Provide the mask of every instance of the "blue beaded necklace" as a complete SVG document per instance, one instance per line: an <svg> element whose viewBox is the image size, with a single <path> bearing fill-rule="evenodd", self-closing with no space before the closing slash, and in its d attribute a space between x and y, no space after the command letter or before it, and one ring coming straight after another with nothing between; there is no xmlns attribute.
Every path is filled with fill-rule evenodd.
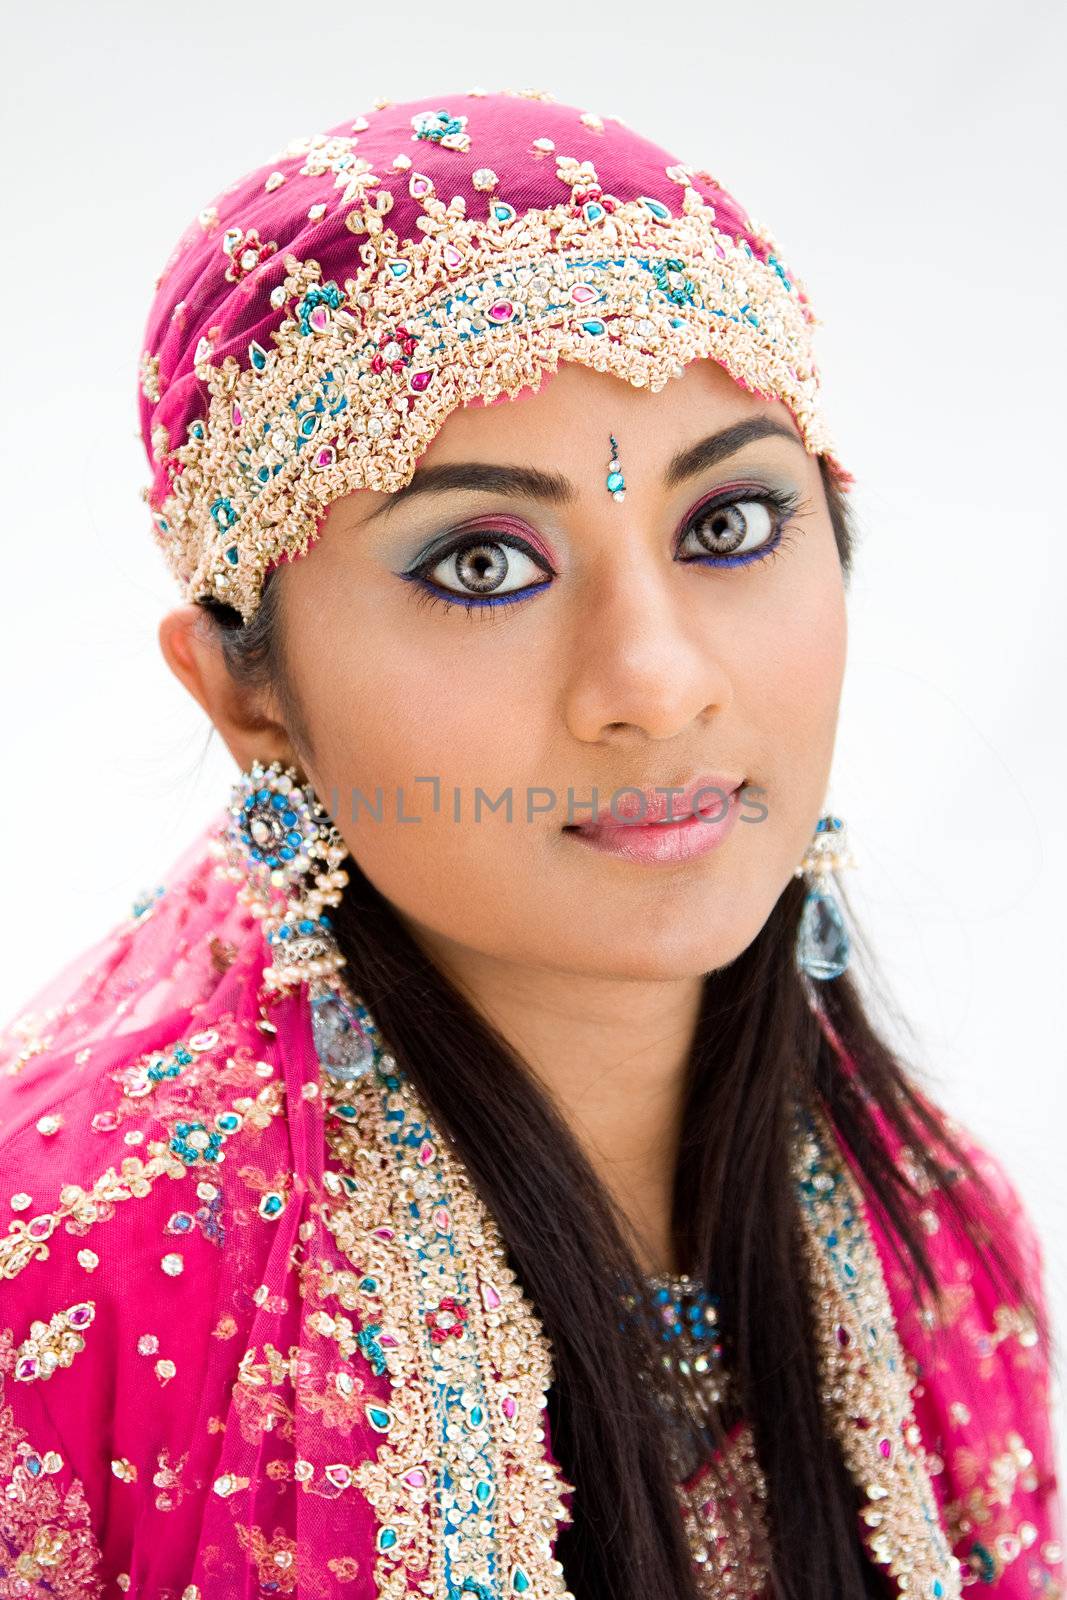
<svg viewBox="0 0 1067 1600"><path fill-rule="evenodd" d="M640 1290L625 1287L621 1298L624 1315L619 1325L625 1332L641 1322L652 1334L659 1354L659 1367L652 1375L657 1399L666 1426L668 1447L678 1478L688 1478L708 1453L713 1440L708 1428L709 1411L730 1402L730 1379L723 1363L723 1342L719 1316L719 1297L690 1275L645 1275Z"/></svg>

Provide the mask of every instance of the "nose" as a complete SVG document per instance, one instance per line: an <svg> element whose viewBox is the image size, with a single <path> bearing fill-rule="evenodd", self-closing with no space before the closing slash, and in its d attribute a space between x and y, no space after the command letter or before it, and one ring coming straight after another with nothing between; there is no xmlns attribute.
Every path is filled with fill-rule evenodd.
<svg viewBox="0 0 1067 1600"><path fill-rule="evenodd" d="M710 721L728 705L733 694L727 665L709 629L707 608L694 605L696 591L674 562L666 568L651 555L633 550L626 562L611 561L611 570L587 578L587 591L577 614L570 658L572 665L565 689L564 719L573 736L589 744L637 739L667 740L683 733L692 725Z"/></svg>

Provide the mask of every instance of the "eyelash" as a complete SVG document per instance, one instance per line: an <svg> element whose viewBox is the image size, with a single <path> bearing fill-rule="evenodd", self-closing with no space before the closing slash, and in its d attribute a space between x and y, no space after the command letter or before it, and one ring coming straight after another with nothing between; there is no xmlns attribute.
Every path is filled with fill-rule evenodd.
<svg viewBox="0 0 1067 1600"><path fill-rule="evenodd" d="M547 575L544 583L537 583L501 596L480 599L447 593L422 575L424 571L431 570L445 560L468 549L487 544L501 545L517 549L537 562L539 558L525 540L504 532L489 529L459 537L454 543L436 552L419 566L400 575L414 584L416 606L427 606L443 602L450 607L464 609L468 617L474 612L485 613L534 598L548 586L556 574ZM759 561L772 561L795 542L791 531L783 525L803 507L799 495L789 491L764 489L757 493L732 491L723 497L700 502L688 516L682 529L681 542L685 539L695 521L725 507L755 503L772 508L779 520L777 532L769 542L758 549L735 556L689 556L684 563L721 568L740 567Z"/></svg>

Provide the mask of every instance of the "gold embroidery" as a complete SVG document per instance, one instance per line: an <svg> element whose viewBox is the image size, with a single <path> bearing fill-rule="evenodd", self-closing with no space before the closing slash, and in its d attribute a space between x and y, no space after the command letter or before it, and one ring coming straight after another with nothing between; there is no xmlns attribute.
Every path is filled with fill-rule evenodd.
<svg viewBox="0 0 1067 1600"><path fill-rule="evenodd" d="M907 1368L895 1325L881 1262L866 1228L863 1197L822 1112L813 1115L806 1136L798 1140L795 1155L807 1264L815 1299L824 1399L849 1472L865 1498L860 1517L868 1550L903 1592L943 1600L958 1600L961 1590L959 1570L940 1519L919 1430L914 1418Z"/></svg>
<svg viewBox="0 0 1067 1600"><path fill-rule="evenodd" d="M4 1382L15 1361L11 1329L0 1331L0 1548L3 1552L8 1594L45 1592L60 1600L97 1600L102 1593L101 1552L92 1531L90 1510L81 1480L73 1477L65 1490L52 1481L64 1469L64 1459L55 1449L40 1453L31 1444L5 1399Z"/></svg>
<svg viewBox="0 0 1067 1600"><path fill-rule="evenodd" d="M245 369L232 354L214 365L208 337L195 354L194 372L211 393L207 412L164 459L172 489L156 508L157 541L189 600L212 594L253 615L269 563L307 550L329 501L359 487L394 492L410 479L419 456L453 410L476 397L514 396L568 360L657 391L695 358L713 358L751 391L781 398L793 412L809 452L830 452L834 444L817 410L819 381L810 343L811 312L801 286L786 269L769 234L769 262L715 226L715 210L689 185L688 168L673 173L683 190L678 216L657 199L618 201L600 192L592 165L558 157L560 180L574 187L568 201L520 213L494 193L487 219L467 218L462 200L442 203L427 175L411 172L408 190L422 204L421 237L403 242L384 223L394 197L352 154L345 139L308 143L308 170L329 174L356 194L345 225L365 237L353 278L323 282L318 261L285 254L286 279L270 295L274 309L285 311L270 351L254 340Z"/></svg>
<svg viewBox="0 0 1067 1600"><path fill-rule="evenodd" d="M375 1459L361 1461L353 1477L378 1516L375 1575L378 1595L395 1600L409 1593L406 1574L417 1574L428 1594L524 1592L567 1600L561 1565L552 1554L555 1523L570 1519L561 1497L570 1487L545 1456L541 1418L551 1377L550 1353L533 1311L510 1272L500 1234L446 1144L431 1133L410 1084L396 1077L375 1075L349 1088L328 1114L327 1141L345 1172L327 1171L323 1181L340 1203L325 1206L324 1219L357 1272L337 1281L339 1303L360 1313L359 1343L378 1373L388 1372L392 1391L388 1403L366 1399L364 1414L383 1438ZM387 1054L378 1063L384 1075L395 1065Z"/></svg>
<svg viewBox="0 0 1067 1600"><path fill-rule="evenodd" d="M297 1544L278 1527L269 1541L261 1528L235 1523L235 1529L241 1546L255 1565L260 1584L270 1584L270 1593L293 1594L298 1579Z"/></svg>
<svg viewBox="0 0 1067 1600"><path fill-rule="evenodd" d="M740 1484L760 1521L760 1532L767 1537L766 1513L767 1485L757 1459L751 1429L745 1424L737 1428L713 1469L706 1467L692 1480L679 1486L678 1493L700 1593L713 1600L737 1596L745 1599L760 1594L768 1576L765 1565L755 1554L752 1526L740 1520L738 1499L730 1491L731 1484Z"/></svg>
<svg viewBox="0 0 1067 1600"><path fill-rule="evenodd" d="M148 1195L155 1181L162 1176L178 1179L185 1177L186 1167L161 1141L151 1141L148 1147L148 1162L129 1156L122 1161L120 1173L111 1166L88 1191L75 1184L66 1184L60 1192L58 1208L49 1213L42 1213L28 1221L16 1220L9 1224L8 1236L0 1238L0 1278L15 1278L32 1259L45 1260L49 1254L48 1240L63 1221L77 1225L76 1231L84 1232L87 1227L111 1217L115 1202Z"/></svg>
<svg viewBox="0 0 1067 1600"><path fill-rule="evenodd" d="M95 1303L87 1300L55 1313L47 1324L39 1320L32 1321L29 1335L18 1348L15 1354L14 1376L17 1381L49 1380L58 1367L70 1367L76 1355L86 1348L83 1330L90 1326L95 1316Z"/></svg>

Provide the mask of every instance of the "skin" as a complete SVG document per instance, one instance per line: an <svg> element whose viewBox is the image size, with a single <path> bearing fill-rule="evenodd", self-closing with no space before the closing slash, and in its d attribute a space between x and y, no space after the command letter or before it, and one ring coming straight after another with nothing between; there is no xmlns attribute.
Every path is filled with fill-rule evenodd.
<svg viewBox="0 0 1067 1600"><path fill-rule="evenodd" d="M241 768L279 758L298 767L330 809L357 864L394 905L416 939L524 1058L561 1109L618 1206L646 1271L677 1271L668 1222L682 1083L705 974L732 961L758 934L801 858L824 806L847 650L844 583L820 476L785 405L750 395L713 362L697 362L656 395L572 364L513 401L454 412L420 460L420 468L471 461L532 467L570 480L568 501L456 488L403 498L359 490L332 504L310 551L279 569L285 661L300 725L290 723L274 693L252 698L236 691L195 606L178 607L161 622L159 640L168 664L206 711ZM681 785L708 770L746 779L762 793L720 847L679 865L651 866L596 853L563 831L569 786L585 821L594 786L601 807L621 788ZM490 514L518 519L557 576L531 599L467 613L461 605L415 603L418 587L397 577L461 520ZM708 553L683 523L698 501L722 487L736 488L756 546L773 534L778 512L761 517L751 498L768 487L796 492L801 503L775 556L739 567L711 566L685 557ZM761 438L668 488L666 466L680 451L726 427L755 417L772 418L793 436ZM544 581L538 563L506 549L506 590ZM616 436L627 489L621 505L605 490L609 432ZM511 786L516 810L473 813L475 788L494 798ZM542 785L558 797L556 808L525 819L526 791ZM350 806L353 790L370 798L383 787L382 821ZM438 582L467 594L451 561L434 569ZM430 787L415 777L439 776L442 800L435 815ZM453 790L461 791L461 821L453 820Z"/></svg>

